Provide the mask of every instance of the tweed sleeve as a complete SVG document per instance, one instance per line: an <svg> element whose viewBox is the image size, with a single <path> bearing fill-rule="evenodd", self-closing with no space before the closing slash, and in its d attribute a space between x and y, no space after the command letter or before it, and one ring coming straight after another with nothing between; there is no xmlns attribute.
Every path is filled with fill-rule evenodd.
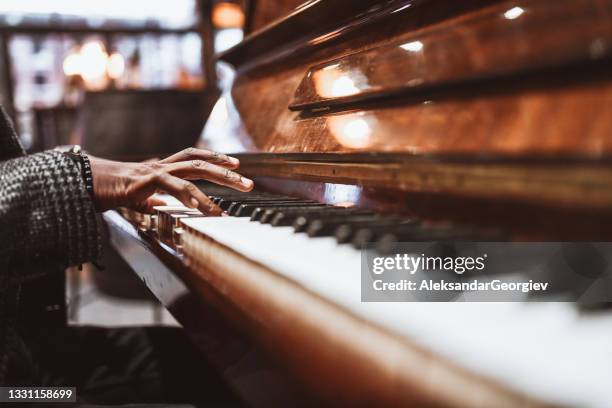
<svg viewBox="0 0 612 408"><path fill-rule="evenodd" d="M0 264L16 266L49 261L58 263L62 266L70 266L93 260L99 255L101 245L99 227L96 220L94 204L87 191L78 167L71 159L56 151L50 151L10 160L0 163L0 243Z"/></svg>
<svg viewBox="0 0 612 408"><path fill-rule="evenodd" d="M0 106L0 160L6 160L6 159L25 155L25 152L19 142L13 126L6 112L2 106Z"/></svg>

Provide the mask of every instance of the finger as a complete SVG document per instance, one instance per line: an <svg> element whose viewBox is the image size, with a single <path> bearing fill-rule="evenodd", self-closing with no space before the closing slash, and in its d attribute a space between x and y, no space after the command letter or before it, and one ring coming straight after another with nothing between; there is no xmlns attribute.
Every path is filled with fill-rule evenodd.
<svg viewBox="0 0 612 408"><path fill-rule="evenodd" d="M215 204L191 182L184 180L166 173L160 173L155 176L154 182L157 184L157 187L162 189L182 202L186 207L199 209L203 214L208 215L219 216L222 214L223 210Z"/></svg>
<svg viewBox="0 0 612 408"><path fill-rule="evenodd" d="M155 209L153 207L166 205L165 201L153 197L151 197L143 201L138 202L132 205L131 208L139 212L147 214L155 214Z"/></svg>
<svg viewBox="0 0 612 408"><path fill-rule="evenodd" d="M178 177L188 179L203 179L241 191L245 192L253 190L254 185L253 181L231 170L214 164L199 160L188 161L168 164L164 166L164 171Z"/></svg>
<svg viewBox="0 0 612 408"><path fill-rule="evenodd" d="M235 158L216 152L208 150L193 148L189 148L158 162L164 164L193 160L201 160L216 164L224 168L235 169L239 167L239 160Z"/></svg>
<svg viewBox="0 0 612 408"><path fill-rule="evenodd" d="M144 205L147 210L151 213L155 213L154 207L167 205L165 201L161 199L153 197L151 197L146 200L145 199Z"/></svg>

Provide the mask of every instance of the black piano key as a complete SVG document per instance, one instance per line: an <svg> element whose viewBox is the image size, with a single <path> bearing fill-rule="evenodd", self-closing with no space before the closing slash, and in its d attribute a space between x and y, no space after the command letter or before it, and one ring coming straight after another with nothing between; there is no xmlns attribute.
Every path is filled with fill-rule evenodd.
<svg viewBox="0 0 612 408"><path fill-rule="evenodd" d="M590 313L595 314L600 313L604 313L612 310L612 302L597 302L593 303L577 303L576 306L580 313Z"/></svg>
<svg viewBox="0 0 612 408"><path fill-rule="evenodd" d="M399 231L406 235L418 231L422 231L424 227L417 223L406 225L377 225L360 227L353 231L353 233L349 241L355 248L364 248L366 245L375 243L379 238L385 235L389 236L399 236Z"/></svg>
<svg viewBox="0 0 612 408"><path fill-rule="evenodd" d="M285 206L297 206L301 205L304 206L314 204L319 204L319 203L308 201L280 201L276 202L265 202L255 203L257 202L242 204L234 208L232 212L227 211L232 215L239 217L251 217L254 211L258 208L263 208L268 209Z"/></svg>
<svg viewBox="0 0 612 408"><path fill-rule="evenodd" d="M337 220L341 217L380 217L368 210L355 209L351 208L346 208L344 212L340 211L336 212L332 211L328 211L309 214L298 215L295 219L292 225L297 233L306 231L310 224L316 221L318 222L322 222L326 220Z"/></svg>
<svg viewBox="0 0 612 408"><path fill-rule="evenodd" d="M306 231L309 236L334 236L339 243L344 243L350 241L350 238L355 231L360 228L371 225L392 225L400 221L399 219L382 217L378 214L373 216L353 217L346 219L339 218L321 221L316 220L312 222Z"/></svg>
<svg viewBox="0 0 612 408"><path fill-rule="evenodd" d="M220 201L219 206L225 210L229 210L232 204L239 204L258 203L283 202L290 202L299 201L299 199L292 197L250 197L246 198L224 198Z"/></svg>
<svg viewBox="0 0 612 408"><path fill-rule="evenodd" d="M260 194L255 194L242 193L238 194L229 194L217 196L223 199L238 201L249 201L260 200L281 199L289 199L294 197L282 196L278 195Z"/></svg>
<svg viewBox="0 0 612 408"><path fill-rule="evenodd" d="M394 251L398 243L403 242L430 242L467 241L485 241L486 237L477 232L458 228L447 227L437 228L427 227L429 228L416 228L413 230L401 230L380 234L376 239L375 247L378 252L383 253L390 253ZM357 247L363 247L366 242L352 242Z"/></svg>
<svg viewBox="0 0 612 408"><path fill-rule="evenodd" d="M264 209L264 212L259 215L258 221L262 223L270 223L276 214L283 212L287 213L293 210L293 211L297 212L301 211L305 211L309 209L317 209L330 208L327 205L319 203L310 203L308 204L283 206L275 207Z"/></svg>
<svg viewBox="0 0 612 408"><path fill-rule="evenodd" d="M343 207L336 207L332 205L324 204L319 205L321 206L306 206L302 209L294 207L280 208L274 208L269 210L275 212L274 217L276 217L279 213L283 213L283 216L278 218L292 217L294 219L301 216L306 216L308 215L320 217L326 214L342 214L351 211L347 208Z"/></svg>
<svg viewBox="0 0 612 408"><path fill-rule="evenodd" d="M341 222L331 225L336 227L331 235L334 235L338 243L345 243L350 242L356 232L360 229L369 227L374 228L378 227L380 228L384 227L389 229L394 227L403 223L410 225L417 224L418 222L412 219L405 219L390 217L384 217L374 217L350 220L344 223Z"/></svg>
<svg viewBox="0 0 612 408"><path fill-rule="evenodd" d="M208 197L213 198L236 200L241 199L267 198L274 198L280 196L277 196L265 193L255 193L251 192L247 193L230 190L228 193L220 194L214 193L216 194L207 194Z"/></svg>
<svg viewBox="0 0 612 408"><path fill-rule="evenodd" d="M221 199L218 203L217 205L221 208L226 211L229 210L230 207L236 203L238 202L236 201L235 201L227 199Z"/></svg>
<svg viewBox="0 0 612 408"><path fill-rule="evenodd" d="M231 215L235 215L241 207L252 209L259 207L269 207L281 205L285 204L301 202L299 200L291 199L276 199L274 200L267 200L245 201L235 201L228 207L227 212Z"/></svg>
<svg viewBox="0 0 612 408"><path fill-rule="evenodd" d="M294 214L296 217L302 214L313 213L323 213L327 212L336 211L337 207L332 206L325 204L313 202L305 205L283 206L269 208L265 208L257 214L254 213L255 219L260 220L262 215L266 213L269 213L268 217L272 216L273 218L278 213L282 212L287 215Z"/></svg>
<svg viewBox="0 0 612 408"><path fill-rule="evenodd" d="M356 210L348 208L328 206L321 208L307 208L301 211L299 210L283 210L277 211L272 219L271 224L274 226L294 226L295 232L301 232L294 225L298 219L302 219L306 220L328 218L332 217L337 218L342 216L357 215L368 215L372 213L365 210Z"/></svg>
<svg viewBox="0 0 612 408"><path fill-rule="evenodd" d="M251 221L260 221L262 216L268 211L276 211L287 210L298 211L300 207L305 209L318 208L322 208L326 207L331 208L331 207L324 204L318 203L313 201L304 203L302 202L290 202L285 204L281 204L273 206L259 206L252 212L251 217Z"/></svg>

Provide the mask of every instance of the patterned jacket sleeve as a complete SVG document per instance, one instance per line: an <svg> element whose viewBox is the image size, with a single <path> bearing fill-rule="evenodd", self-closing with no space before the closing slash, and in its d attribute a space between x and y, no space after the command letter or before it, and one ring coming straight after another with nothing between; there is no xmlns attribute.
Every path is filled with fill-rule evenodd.
<svg viewBox="0 0 612 408"><path fill-rule="evenodd" d="M98 256L100 248L100 236L93 203L86 189L77 165L69 158L57 151L50 151L0 162L0 243L0 264L15 266L49 261L65 266L70 266L93 260Z"/></svg>
<svg viewBox="0 0 612 408"><path fill-rule="evenodd" d="M2 106L0 106L0 160L6 160L6 159L25 155L25 152L19 142L13 126L8 115Z"/></svg>

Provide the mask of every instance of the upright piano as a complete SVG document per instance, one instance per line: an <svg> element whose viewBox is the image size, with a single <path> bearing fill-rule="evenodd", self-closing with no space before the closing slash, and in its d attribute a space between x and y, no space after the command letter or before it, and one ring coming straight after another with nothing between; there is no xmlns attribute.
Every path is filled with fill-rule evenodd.
<svg viewBox="0 0 612 408"><path fill-rule="evenodd" d="M113 245L177 319L205 345L252 406L324 405L335 406L463 406L476 407L555 406L609 406L612 394L612 311L605 305L585 309L573 303L362 302L360 292L360 246L371 241L382 253L401 241L475 240L546 241L610 241L612 227L612 0L480 0L458 1L412 0L313 0L297 6L290 1L251 1L251 33L239 44L217 56L224 89L205 126L199 146L234 154L241 160L240 172L255 179L256 189L250 193L238 193L204 183L200 187L231 215L208 219L170 202L153 217L128 211L105 213ZM274 7L292 9L287 15L268 21Z"/></svg>

